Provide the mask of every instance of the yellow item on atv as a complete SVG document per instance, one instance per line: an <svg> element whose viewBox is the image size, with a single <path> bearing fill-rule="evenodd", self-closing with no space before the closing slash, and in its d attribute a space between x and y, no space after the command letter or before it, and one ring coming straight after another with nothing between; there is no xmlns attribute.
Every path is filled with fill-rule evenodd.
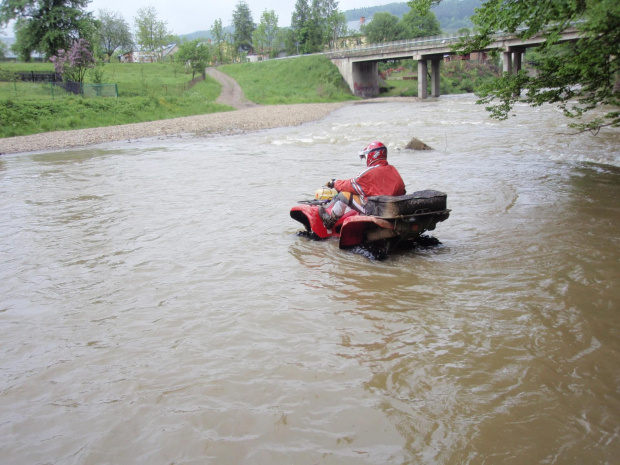
<svg viewBox="0 0 620 465"><path fill-rule="evenodd" d="M315 192L315 199L318 200L330 200L338 194L338 192L336 189L325 187L324 187L317 189Z"/></svg>

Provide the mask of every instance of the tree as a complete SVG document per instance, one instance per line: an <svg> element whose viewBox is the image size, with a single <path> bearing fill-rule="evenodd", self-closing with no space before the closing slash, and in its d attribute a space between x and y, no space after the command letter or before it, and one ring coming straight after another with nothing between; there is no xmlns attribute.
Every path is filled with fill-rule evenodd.
<svg viewBox="0 0 620 465"><path fill-rule="evenodd" d="M199 39L196 39L191 41L181 44L175 56L175 61L185 64L187 68L191 70L193 80L197 73L203 74L208 63L211 59L211 52L210 47Z"/></svg>
<svg viewBox="0 0 620 465"><path fill-rule="evenodd" d="M413 2L407 2L411 9L406 13L404 14L401 20L401 24L404 31L404 38L409 38L426 37L441 34L441 26L435 15L435 13L431 11L430 6L426 9L414 8Z"/></svg>
<svg viewBox="0 0 620 465"><path fill-rule="evenodd" d="M307 34L306 51L310 53L320 52L323 47L325 35L325 17L323 0L312 0L309 17L306 23Z"/></svg>
<svg viewBox="0 0 620 465"><path fill-rule="evenodd" d="M251 12L247 3L243 0L239 0L233 13L233 24L234 28L233 39L235 48L239 53L243 52L248 53L252 48L252 34L255 28Z"/></svg>
<svg viewBox="0 0 620 465"><path fill-rule="evenodd" d="M296 31L291 28L282 28L280 31L279 39L283 44L284 49L288 55L295 55L299 53L298 48L298 44Z"/></svg>
<svg viewBox="0 0 620 465"><path fill-rule="evenodd" d="M110 58L116 50L121 49L125 50L130 49L133 45L132 35L128 25L120 13L111 11L106 9L101 9L98 14L98 24L97 29L100 47L103 52Z"/></svg>
<svg viewBox="0 0 620 465"><path fill-rule="evenodd" d="M294 45L296 46L297 52L306 53L306 46L308 35L307 23L310 16L310 10L307 0L296 0L295 8L291 18L291 29L294 34L291 38L294 38Z"/></svg>
<svg viewBox="0 0 620 465"><path fill-rule="evenodd" d="M337 47L336 46L338 39L347 35L348 35L347 21L346 20L345 14L336 10L328 16L327 21L327 25L328 39L330 47L331 48Z"/></svg>
<svg viewBox="0 0 620 465"><path fill-rule="evenodd" d="M256 49L262 54L272 54L277 36L279 31L278 24L278 17L273 10L268 11L266 10L261 14L261 19L259 24L253 33L253 43Z"/></svg>
<svg viewBox="0 0 620 465"><path fill-rule="evenodd" d="M154 7L148 6L137 10L137 15L134 19L135 22L137 43L145 50L152 52L160 49L167 43L170 33L167 28L167 23L158 19L157 13Z"/></svg>
<svg viewBox="0 0 620 465"><path fill-rule="evenodd" d="M58 50L58 55L50 57L50 60L54 65L56 73L62 75L64 80L83 83L86 72L91 68L95 68L95 60L91 51L89 42L84 39L78 39L71 47L68 51L62 50Z"/></svg>
<svg viewBox="0 0 620 465"><path fill-rule="evenodd" d="M216 58L219 63L224 63L224 47L226 35L223 28L221 19L216 19L211 29L211 33L216 47Z"/></svg>
<svg viewBox="0 0 620 465"><path fill-rule="evenodd" d="M405 30L398 17L388 12L380 12L374 14L371 21L369 23L362 25L361 30L365 35L369 43L389 42L403 38Z"/></svg>
<svg viewBox="0 0 620 465"><path fill-rule="evenodd" d="M539 0L535 2L505 2L501 0L487 0L472 18L475 28L474 35L457 45L457 49L463 53L484 49L493 39L494 34L499 31L517 35L525 40L542 32L547 40L535 49L539 57L536 74L531 75L523 71L515 75L506 73L479 93L480 104L492 104L487 107L493 118L506 119L515 103L521 100L532 106L537 106L547 103L557 104L569 118L579 118L580 122L570 125L581 130L597 131L606 126L620 127L620 93L616 88L620 71L620 3L616 0ZM579 31L581 37L574 43L559 43L562 32L573 27ZM580 118L590 111L603 106L613 107L602 116L585 122ZM438 3L442 0L415 0L415 4L422 7Z"/></svg>
<svg viewBox="0 0 620 465"><path fill-rule="evenodd" d="M322 51L326 44L334 44L340 36L346 33L346 20L343 13L338 12L338 2L335 0L312 0L310 5L307 0L297 0L291 20L291 28L295 34L295 44L301 53L310 53ZM290 37L287 44L287 49L290 48Z"/></svg>
<svg viewBox="0 0 620 465"><path fill-rule="evenodd" d="M60 49L65 50L69 49L72 43L81 38L89 39L94 31L94 20L91 13L87 13L85 9L90 0L3 0L0 4L0 25L4 26L15 19L15 29L16 41L14 48L24 61L29 61L33 52L39 52L48 57L52 56Z"/></svg>

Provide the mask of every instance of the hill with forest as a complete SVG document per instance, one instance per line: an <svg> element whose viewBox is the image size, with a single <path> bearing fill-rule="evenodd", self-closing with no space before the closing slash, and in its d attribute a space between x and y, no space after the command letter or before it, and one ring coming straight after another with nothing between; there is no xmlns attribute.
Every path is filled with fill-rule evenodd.
<svg viewBox="0 0 620 465"><path fill-rule="evenodd" d="M469 18L474 14L476 8L481 6L483 0L443 0L440 4L433 7L432 10L440 23L443 32L455 32L462 28L471 28L472 24ZM411 9L405 1L399 3L392 3L371 7L358 8L350 10L344 12L347 22L359 22L360 18L364 16L366 24L370 21L375 13L383 12L387 12L400 18Z"/></svg>
<svg viewBox="0 0 620 465"><path fill-rule="evenodd" d="M441 25L442 31L448 33L457 31L462 28L471 28L472 24L469 18L473 15L475 9L481 6L483 0L443 0L440 4L432 8L432 9ZM406 2L400 2L370 7L358 8L344 11L345 18L348 23L350 28L359 24L360 17L364 17L367 24L375 13L382 12L388 12L400 18L411 9ZM181 36L184 39L189 40L206 38L213 39L209 30L205 31L198 31ZM228 32L233 32L233 26L223 28Z"/></svg>

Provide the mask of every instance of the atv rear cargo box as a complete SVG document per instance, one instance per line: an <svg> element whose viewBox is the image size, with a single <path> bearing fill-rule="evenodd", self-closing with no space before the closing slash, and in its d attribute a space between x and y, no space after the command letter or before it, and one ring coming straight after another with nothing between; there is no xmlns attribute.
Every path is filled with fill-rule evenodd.
<svg viewBox="0 0 620 465"><path fill-rule="evenodd" d="M446 210L447 206L447 194L433 190L424 190L401 196L374 196L368 197L368 202L366 205L366 210L367 214L384 218L394 218L404 216L435 212Z"/></svg>

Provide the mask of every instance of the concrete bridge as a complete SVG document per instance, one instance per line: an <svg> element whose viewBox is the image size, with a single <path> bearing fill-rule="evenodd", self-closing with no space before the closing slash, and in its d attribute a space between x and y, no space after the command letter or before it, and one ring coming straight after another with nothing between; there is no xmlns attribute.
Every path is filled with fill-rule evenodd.
<svg viewBox="0 0 620 465"><path fill-rule="evenodd" d="M440 63L446 55L457 55L451 47L466 36L460 35L429 37L349 48L337 49L325 53L335 64L355 95L362 97L372 97L379 94L378 75L378 63L390 60L411 59L418 61L418 97L424 99L428 97L428 66L429 60L431 65L431 96L440 97ZM482 51L503 50L503 71L510 73L517 73L521 68L523 55L526 48L536 46L544 42L547 38L539 34L525 41L514 35L498 35L492 43ZM560 41L576 41L579 37L577 29L572 28L564 32Z"/></svg>

